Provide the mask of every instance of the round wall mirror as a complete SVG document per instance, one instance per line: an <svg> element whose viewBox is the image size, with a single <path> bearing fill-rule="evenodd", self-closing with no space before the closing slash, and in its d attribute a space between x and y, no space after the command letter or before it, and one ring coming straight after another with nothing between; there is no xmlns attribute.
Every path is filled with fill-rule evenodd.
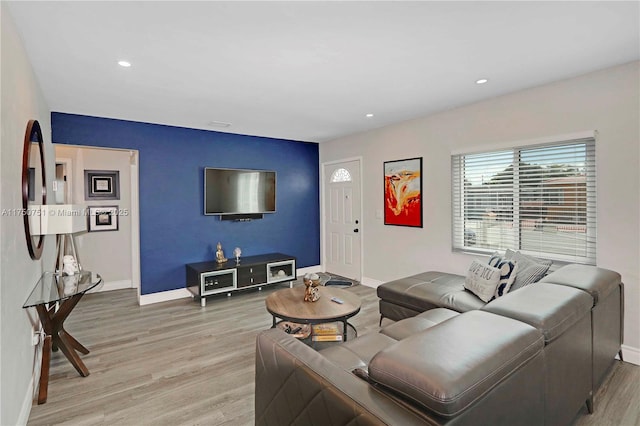
<svg viewBox="0 0 640 426"><path fill-rule="evenodd" d="M28 250L30 255L33 260L38 260L42 253L45 235L32 235L32 229L31 222L40 219L39 214L33 207L37 205L42 205L46 204L46 182L45 169L44 142L40 126L37 120L30 120L27 125L24 139L22 169L22 202L25 234Z"/></svg>

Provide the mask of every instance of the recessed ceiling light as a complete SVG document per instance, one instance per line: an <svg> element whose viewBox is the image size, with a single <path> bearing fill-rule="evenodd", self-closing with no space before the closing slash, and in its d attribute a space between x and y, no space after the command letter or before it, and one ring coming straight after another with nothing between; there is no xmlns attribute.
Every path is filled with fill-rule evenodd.
<svg viewBox="0 0 640 426"><path fill-rule="evenodd" d="M476 81L476 84L484 84L488 82L488 79L484 78L482 79L480 79Z"/></svg>
<svg viewBox="0 0 640 426"><path fill-rule="evenodd" d="M372 113L367 113L366 116L367 118L371 118L375 115Z"/></svg>
<svg viewBox="0 0 640 426"><path fill-rule="evenodd" d="M127 61L122 60L117 62L119 63L118 64L123 67L130 67L131 65L131 63Z"/></svg>
<svg viewBox="0 0 640 426"><path fill-rule="evenodd" d="M207 125L213 127L220 127L224 128L232 126L231 125L231 123L218 121L213 120L208 122Z"/></svg>

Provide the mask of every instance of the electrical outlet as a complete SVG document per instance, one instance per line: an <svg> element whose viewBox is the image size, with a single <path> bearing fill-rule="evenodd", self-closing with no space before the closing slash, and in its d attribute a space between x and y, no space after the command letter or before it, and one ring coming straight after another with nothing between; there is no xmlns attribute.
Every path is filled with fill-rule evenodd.
<svg viewBox="0 0 640 426"><path fill-rule="evenodd" d="M40 342L41 335L39 331L34 331L32 337L32 344L33 346L37 346Z"/></svg>

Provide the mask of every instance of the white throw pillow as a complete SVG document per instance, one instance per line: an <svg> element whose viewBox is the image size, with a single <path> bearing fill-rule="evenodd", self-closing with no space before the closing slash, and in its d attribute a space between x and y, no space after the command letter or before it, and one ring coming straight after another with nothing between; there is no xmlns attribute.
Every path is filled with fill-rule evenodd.
<svg viewBox="0 0 640 426"><path fill-rule="evenodd" d="M491 266L474 260L468 270L465 280L464 287L472 292L482 300L485 302L489 302L494 296L500 280L501 273L500 269Z"/></svg>

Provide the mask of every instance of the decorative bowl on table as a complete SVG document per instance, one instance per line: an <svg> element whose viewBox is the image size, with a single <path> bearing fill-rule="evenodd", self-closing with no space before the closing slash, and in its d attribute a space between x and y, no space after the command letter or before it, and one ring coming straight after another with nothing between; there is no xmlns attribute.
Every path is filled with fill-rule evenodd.
<svg viewBox="0 0 640 426"><path fill-rule="evenodd" d="M289 334L294 337L300 339L305 339L309 337L311 333L311 326L308 324L301 324L285 321L277 323L277 327L284 331L285 333Z"/></svg>

